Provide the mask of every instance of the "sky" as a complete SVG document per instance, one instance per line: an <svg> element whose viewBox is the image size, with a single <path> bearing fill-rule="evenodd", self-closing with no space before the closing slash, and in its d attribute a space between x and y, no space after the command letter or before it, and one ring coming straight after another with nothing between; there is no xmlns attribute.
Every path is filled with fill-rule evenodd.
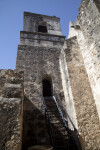
<svg viewBox="0 0 100 150"><path fill-rule="evenodd" d="M80 5L81 1L82 0L0 0L0 69L15 69L16 65L17 48L20 43L20 31L24 30L23 29L23 13L24 11L29 12L40 14L42 14L52 16L60 17L61 29L63 34L67 39L69 27L69 22L71 21L75 22L76 19L78 14L78 9Z"/></svg>

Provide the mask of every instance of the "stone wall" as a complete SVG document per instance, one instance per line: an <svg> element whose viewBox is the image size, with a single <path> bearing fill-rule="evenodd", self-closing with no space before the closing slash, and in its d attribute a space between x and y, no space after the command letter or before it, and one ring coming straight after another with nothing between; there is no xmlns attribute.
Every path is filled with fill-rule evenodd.
<svg viewBox="0 0 100 150"><path fill-rule="evenodd" d="M46 35L43 33L39 33L29 32L21 31L20 34L20 45L26 45L35 46L42 47L40 46L47 47L53 47L58 48L56 47L61 48L63 46L65 38L65 36L55 35L46 34Z"/></svg>
<svg viewBox="0 0 100 150"><path fill-rule="evenodd" d="M0 150L21 150L22 142L22 134L23 110L23 73L15 70L16 71L10 70L0 70Z"/></svg>
<svg viewBox="0 0 100 150"><path fill-rule="evenodd" d="M75 105L76 116L78 124L78 129L80 136L80 140L82 147L83 150L99 150L100 148L100 129L99 118L96 107L94 99L90 85L87 73L85 68L84 63L81 52L80 53L80 48L78 44L77 39L78 38L74 37L69 39L66 41L66 47L65 52L67 65L68 69L70 84L73 97L74 107Z"/></svg>
<svg viewBox="0 0 100 150"><path fill-rule="evenodd" d="M79 10L79 14L77 19L75 23L70 23L69 34L69 38L75 36L77 36L77 38L84 61L84 62L89 79L92 90L96 105L99 116L100 119L100 31L100 13L98 8L100 4L100 2L97 0L96 1L90 0L82 0L81 6L80 6Z"/></svg>
<svg viewBox="0 0 100 150"><path fill-rule="evenodd" d="M65 99L62 97L61 96L60 101L61 99L64 107L64 108L67 112L69 116L74 124L74 125L78 130L78 126L76 116L75 108L73 98L71 87L71 85L69 75L67 64L66 59L65 50L66 46L65 45L61 52L59 62L61 74L63 89L63 94L61 95L64 95ZM69 120L68 121L69 126L73 131L73 127ZM65 117L66 119L66 116Z"/></svg>
<svg viewBox="0 0 100 150"><path fill-rule="evenodd" d="M44 143L40 140L43 138L47 141L44 142L48 142L49 139L48 134L46 127L44 115L44 110L43 106L42 99L41 99L43 95L42 90L43 92L42 85L42 81L45 76L50 76L52 80L53 88L53 94L58 100L59 96L61 90L62 92L62 86L60 70L59 65L59 58L61 49L52 48L46 47L39 47L25 46L21 46L21 44L18 48L17 63L16 68L19 70L23 70L24 72L24 81L25 79L24 86L25 92L24 111L24 123L23 142L24 148L28 146L32 146L40 143L42 144Z"/></svg>

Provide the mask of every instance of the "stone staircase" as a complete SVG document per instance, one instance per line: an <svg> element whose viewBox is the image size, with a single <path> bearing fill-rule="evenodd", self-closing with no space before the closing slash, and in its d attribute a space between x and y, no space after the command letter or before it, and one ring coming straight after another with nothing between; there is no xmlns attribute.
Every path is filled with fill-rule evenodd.
<svg viewBox="0 0 100 150"><path fill-rule="evenodd" d="M46 113L45 116L48 128L49 134L51 141L52 147L53 145L53 150L80 150L80 146L79 148L77 141L77 137L74 137L73 139L72 131L68 128L68 124L65 120L63 116L62 112L55 98L53 97L44 97L45 113Z"/></svg>
<svg viewBox="0 0 100 150"><path fill-rule="evenodd" d="M69 139L67 131L64 125L64 123L61 115L53 98L52 97L50 98L44 98L45 104L47 109L48 117L50 118L48 118L50 122L50 126L52 134L53 145L54 145L55 150L63 150L67 149L65 150L69 149Z"/></svg>

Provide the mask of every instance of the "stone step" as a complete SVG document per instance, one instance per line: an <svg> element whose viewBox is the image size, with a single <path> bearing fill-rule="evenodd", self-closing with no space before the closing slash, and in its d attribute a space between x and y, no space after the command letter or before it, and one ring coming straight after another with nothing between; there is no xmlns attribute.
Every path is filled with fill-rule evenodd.
<svg viewBox="0 0 100 150"><path fill-rule="evenodd" d="M58 107L54 104L48 104L50 105L46 104L46 107L51 108L55 108L56 106L56 108Z"/></svg>
<svg viewBox="0 0 100 150"><path fill-rule="evenodd" d="M63 120L59 118L60 119L56 118L51 119L50 117L50 121L53 125L53 123L59 123L63 122Z"/></svg>
<svg viewBox="0 0 100 150"><path fill-rule="evenodd" d="M58 109L50 109L46 111L51 112L59 113Z"/></svg>
<svg viewBox="0 0 100 150"><path fill-rule="evenodd" d="M60 146L55 146L55 149L58 150L67 150L69 149L65 147L67 146L62 145Z"/></svg>
<svg viewBox="0 0 100 150"><path fill-rule="evenodd" d="M29 147L28 150L53 150L52 146L48 145L34 145L36 146Z"/></svg>
<svg viewBox="0 0 100 150"><path fill-rule="evenodd" d="M61 135L57 134L55 135L53 135L54 140L56 141L61 140L65 141L69 141L69 138L67 134L59 136Z"/></svg>
<svg viewBox="0 0 100 150"><path fill-rule="evenodd" d="M56 104L54 103L52 103L48 102L50 103L45 103L47 107L48 106L56 106Z"/></svg>

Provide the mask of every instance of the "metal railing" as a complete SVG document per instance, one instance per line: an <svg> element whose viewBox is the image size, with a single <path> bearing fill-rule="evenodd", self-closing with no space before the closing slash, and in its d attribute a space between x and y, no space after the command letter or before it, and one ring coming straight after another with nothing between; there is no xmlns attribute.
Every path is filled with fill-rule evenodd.
<svg viewBox="0 0 100 150"><path fill-rule="evenodd" d="M65 127L67 131L68 135L70 138L70 139L74 145L75 149L76 150L81 150L80 142L79 141L78 137L79 135L77 130L75 126L67 112L66 110L66 114L69 120L73 127L75 132L74 131L74 135L73 133L70 128L69 129L67 122L66 124L66 120L63 115L62 111L57 102L55 97L53 96L52 98L54 101L56 105L62 119ZM49 117L47 109L44 98L42 97L43 102L45 110L45 117L47 124L49 132L49 133L51 144L53 147L54 150L55 148L54 149L55 145L53 137L53 133L50 120ZM63 104L62 107L64 107Z"/></svg>
<svg viewBox="0 0 100 150"><path fill-rule="evenodd" d="M69 121L71 124L75 132L76 130L78 134L78 131L75 126L67 111L64 107L62 103L63 102L59 100L61 106L63 110L66 115L67 119L64 117L64 118L66 122L68 118L69 120ZM54 98L56 101L55 97Z"/></svg>
<svg viewBox="0 0 100 150"><path fill-rule="evenodd" d="M57 102L55 97L53 95L53 98L55 102L61 116L63 120L63 122L67 131L69 136L73 143L75 148L75 150L81 150L81 146L79 140L79 136L78 131L75 126L67 112L66 110L66 114L68 118L74 129L74 134L73 131L71 131L70 127L69 129L67 122L66 124L66 119L65 119L61 110ZM62 103L61 105L63 107L64 107Z"/></svg>

